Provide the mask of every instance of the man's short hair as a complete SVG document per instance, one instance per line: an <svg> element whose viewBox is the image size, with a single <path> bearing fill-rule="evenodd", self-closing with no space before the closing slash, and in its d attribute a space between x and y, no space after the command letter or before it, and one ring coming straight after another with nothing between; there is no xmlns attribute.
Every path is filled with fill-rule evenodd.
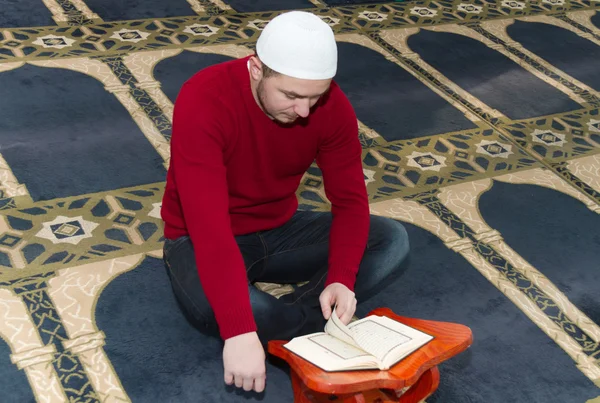
<svg viewBox="0 0 600 403"><path fill-rule="evenodd" d="M263 72L263 77L265 78L269 78L269 77L278 75L281 74L277 72L269 67L265 64L263 62L262 66Z"/></svg>
<svg viewBox="0 0 600 403"><path fill-rule="evenodd" d="M263 76L265 78L267 78L281 74L277 72L269 67L261 60ZM255 53L255 57L257 57L260 61L260 59Z"/></svg>

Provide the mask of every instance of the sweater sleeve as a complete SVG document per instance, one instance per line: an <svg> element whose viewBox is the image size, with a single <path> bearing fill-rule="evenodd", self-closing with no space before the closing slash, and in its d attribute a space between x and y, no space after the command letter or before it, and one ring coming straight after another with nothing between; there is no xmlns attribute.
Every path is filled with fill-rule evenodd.
<svg viewBox="0 0 600 403"><path fill-rule="evenodd" d="M329 120L333 125L321 144L316 161L323 174L325 193L330 202L333 219L329 237L329 252L328 273L325 285L338 282L347 286L350 290L354 290L356 277L366 246L369 232L370 216L368 197L362 167L362 149L358 135L358 124L356 115L350 103L344 94L339 90L336 110L333 118Z"/></svg>
<svg viewBox="0 0 600 403"><path fill-rule="evenodd" d="M213 310L223 339L257 330L251 308L245 265L231 228L229 213L229 201L224 160L227 143L227 136L232 134L227 128L229 121L225 107L214 97L204 96L199 88L186 83L183 87L175 103L171 144L171 167L186 225L194 250L197 268L201 284L209 303Z"/></svg>

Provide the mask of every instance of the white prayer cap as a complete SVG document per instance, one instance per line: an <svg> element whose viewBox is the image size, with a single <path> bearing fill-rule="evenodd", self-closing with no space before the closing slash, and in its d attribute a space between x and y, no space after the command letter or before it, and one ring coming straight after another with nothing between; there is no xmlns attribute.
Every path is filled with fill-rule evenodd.
<svg viewBox="0 0 600 403"><path fill-rule="evenodd" d="M281 74L301 79L308 79L313 80L334 78L337 70L337 48L334 34L330 26L317 16L311 13L302 11L289 11L274 18L266 25L257 42L256 47L257 54L261 61L273 70Z"/></svg>

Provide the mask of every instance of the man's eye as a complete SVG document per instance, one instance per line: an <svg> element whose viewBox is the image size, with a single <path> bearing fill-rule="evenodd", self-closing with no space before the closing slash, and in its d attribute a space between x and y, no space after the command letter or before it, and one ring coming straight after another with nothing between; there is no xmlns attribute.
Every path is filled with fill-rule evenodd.
<svg viewBox="0 0 600 403"><path fill-rule="evenodd" d="M288 99L292 99L292 100L296 98L295 96L289 94L285 94Z"/></svg>

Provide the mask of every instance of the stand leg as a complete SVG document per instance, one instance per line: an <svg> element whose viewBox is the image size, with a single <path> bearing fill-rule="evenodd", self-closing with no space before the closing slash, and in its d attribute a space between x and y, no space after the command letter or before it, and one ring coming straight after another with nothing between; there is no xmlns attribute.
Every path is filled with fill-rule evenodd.
<svg viewBox="0 0 600 403"><path fill-rule="evenodd" d="M419 403L428 397L436 391L439 385L439 371L437 365L425 372L414 385L407 390L400 398L399 403Z"/></svg>
<svg viewBox="0 0 600 403"><path fill-rule="evenodd" d="M294 403L313 403L318 401L315 400L311 390L304 384L295 371L291 371L291 378L294 395Z"/></svg>
<svg viewBox="0 0 600 403"><path fill-rule="evenodd" d="M317 392L310 389L305 385L297 374L293 371L291 371L291 377L294 395L294 403L330 403L334 401L338 403L371 403L375 402L380 403L394 403L398 400L393 400L391 395L381 390L371 390L356 394L339 394L334 396Z"/></svg>

